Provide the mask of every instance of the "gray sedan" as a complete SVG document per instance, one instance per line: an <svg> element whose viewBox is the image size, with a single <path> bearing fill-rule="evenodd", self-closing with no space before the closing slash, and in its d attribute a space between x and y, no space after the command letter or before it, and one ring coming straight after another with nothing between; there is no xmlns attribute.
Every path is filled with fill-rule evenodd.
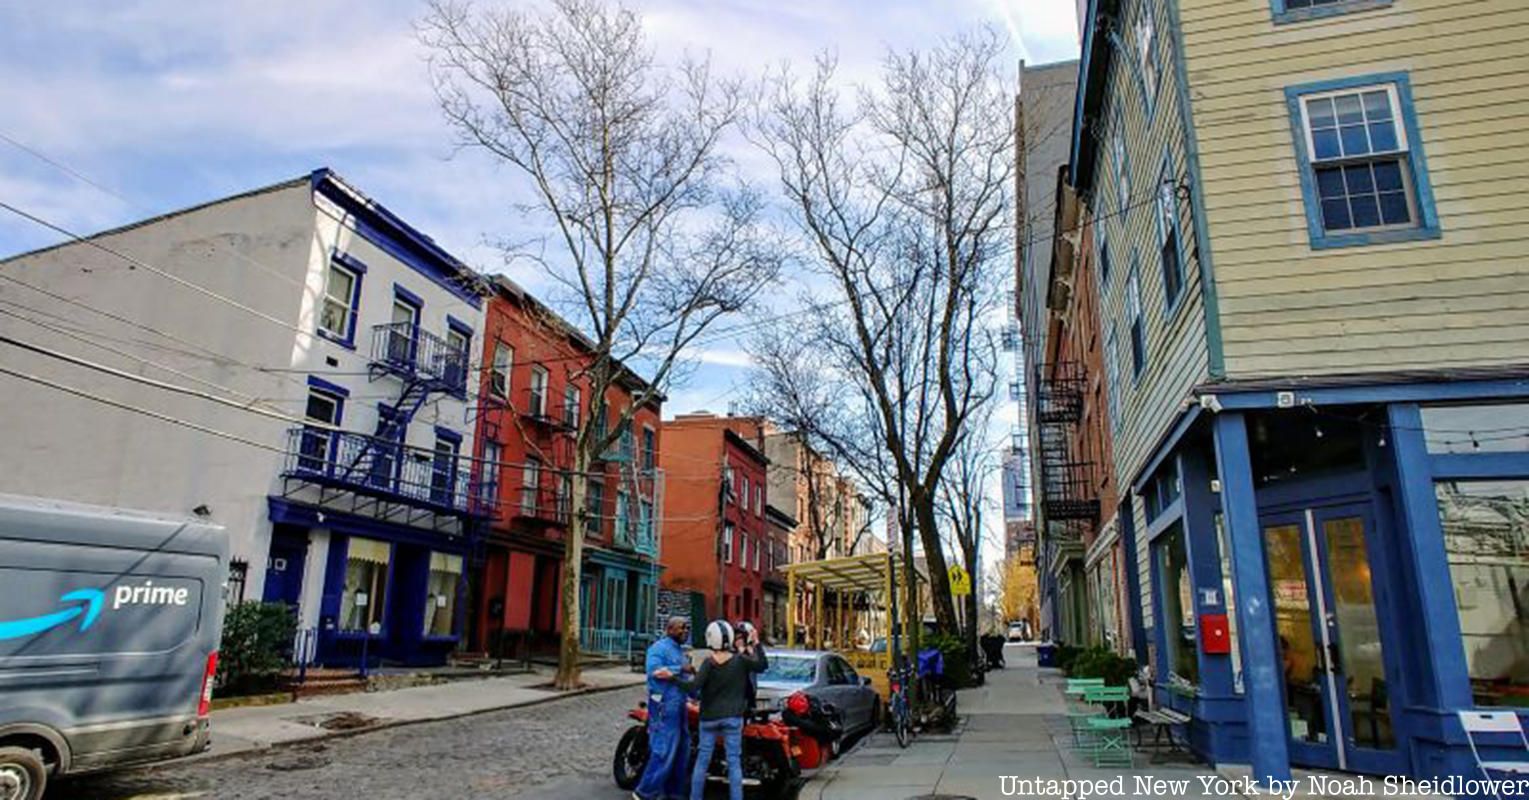
<svg viewBox="0 0 1529 800"><path fill-rule="evenodd" d="M843 657L833 652L794 650L769 650L769 668L759 676L757 697L760 704L777 707L794 692L801 691L838 708L846 735L854 735L870 729L879 721L880 700L868 677L861 676Z"/></svg>

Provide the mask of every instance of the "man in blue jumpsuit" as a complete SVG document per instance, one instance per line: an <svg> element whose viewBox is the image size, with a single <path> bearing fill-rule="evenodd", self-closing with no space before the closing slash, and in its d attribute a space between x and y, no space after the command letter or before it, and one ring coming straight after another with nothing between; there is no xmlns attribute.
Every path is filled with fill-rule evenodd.
<svg viewBox="0 0 1529 800"><path fill-rule="evenodd" d="M640 782L632 796L637 800L654 800L686 797L689 791L689 735L686 707L688 675L692 670L682 645L688 640L690 627L687 617L669 617L665 630L666 635L649 647L646 653L645 671L647 676L648 706L649 758Z"/></svg>

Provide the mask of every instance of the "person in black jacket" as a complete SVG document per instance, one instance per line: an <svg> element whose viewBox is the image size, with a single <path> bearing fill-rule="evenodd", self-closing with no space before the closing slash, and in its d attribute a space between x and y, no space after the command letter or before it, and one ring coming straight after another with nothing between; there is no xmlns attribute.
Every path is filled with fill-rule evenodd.
<svg viewBox="0 0 1529 800"><path fill-rule="evenodd" d="M706 630L706 643L711 652L697 671L691 688L700 698L699 746L692 775L691 800L702 800L710 761L719 735L723 737L728 774L730 800L742 800L742 730L748 707L748 688L753 674L764 671L768 660L758 644L757 632L750 635L748 653L733 653L734 632L726 621L718 620L709 624Z"/></svg>

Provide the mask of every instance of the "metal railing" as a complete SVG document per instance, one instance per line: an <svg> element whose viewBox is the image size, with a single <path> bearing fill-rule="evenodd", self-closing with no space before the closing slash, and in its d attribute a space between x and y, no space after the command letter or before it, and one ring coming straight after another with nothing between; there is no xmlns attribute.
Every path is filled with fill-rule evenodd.
<svg viewBox="0 0 1529 800"><path fill-rule="evenodd" d="M460 456L446 456L434 450L407 446L396 442L362 434L305 427L289 429L283 476L310 480L371 495L463 512L483 512L492 499L476 496L472 491L472 462Z"/></svg>
<svg viewBox="0 0 1529 800"><path fill-rule="evenodd" d="M580 648L581 652L617 657L626 657L630 652L633 636L639 632L619 629L585 628L580 630Z"/></svg>
<svg viewBox="0 0 1529 800"><path fill-rule="evenodd" d="M550 487L541 487L522 487L515 511L515 516L553 522L566 525L571 516L571 499L565 496L559 496L557 492Z"/></svg>
<svg viewBox="0 0 1529 800"><path fill-rule="evenodd" d="M373 366L403 377L424 380L442 389L457 392L465 392L469 367L469 353L464 349L455 347L444 338L423 329L417 323L389 323L373 326L372 361Z"/></svg>

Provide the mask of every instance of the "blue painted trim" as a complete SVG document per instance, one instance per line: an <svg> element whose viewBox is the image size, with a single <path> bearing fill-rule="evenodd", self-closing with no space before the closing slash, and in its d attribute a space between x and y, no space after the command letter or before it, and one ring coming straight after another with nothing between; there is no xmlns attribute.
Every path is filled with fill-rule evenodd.
<svg viewBox="0 0 1529 800"><path fill-rule="evenodd" d="M482 308L482 298L465 284L478 282L478 276L472 269L380 204L373 201L344 182L328 168L320 168L310 174L310 186L315 195L323 196L349 215L349 221L364 238L421 274L474 309Z"/></svg>
<svg viewBox="0 0 1529 800"><path fill-rule="evenodd" d="M1183 520L1186 515L1186 504L1185 499L1182 495L1171 503L1149 522L1147 529L1147 535L1149 543L1154 542L1159 536L1176 522Z"/></svg>
<svg viewBox="0 0 1529 800"><path fill-rule="evenodd" d="M1200 287L1207 348L1207 371L1212 380L1225 378L1225 357L1208 219L1200 188L1203 183L1184 49L1183 33L1179 18L1178 0L1168 0L1166 4L1169 16L1168 33L1173 37L1172 59L1175 76L1175 87L1183 131L1187 176L1190 188L1192 219L1196 241L1196 253L1200 277Z"/></svg>
<svg viewBox="0 0 1529 800"><path fill-rule="evenodd" d="M1442 234L1429 178L1426 157L1416 117L1408 72L1390 72L1319 81L1287 87L1285 91L1308 226L1311 248L1320 250L1441 238ZM1395 85L1400 106L1396 111L1403 124L1408 142L1406 162L1411 177L1417 213L1420 218L1416 227L1328 234L1323 224L1320 201L1309 154L1306 145L1306 135L1300 99L1305 95L1383 84Z"/></svg>
<svg viewBox="0 0 1529 800"><path fill-rule="evenodd" d="M1159 468L1173 453L1184 436L1193 429L1201 414L1201 407L1193 406L1180 416L1164 438L1154 449L1136 476L1131 480L1131 490L1140 495L1149 477L1155 474Z"/></svg>
<svg viewBox="0 0 1529 800"><path fill-rule="evenodd" d="M1150 127L1154 113L1154 98L1148 89L1141 61L1142 54L1135 52L1112 30L1107 36L1110 42L1126 56L1132 72L1135 76L1139 94L1142 100L1145 124Z"/></svg>
<svg viewBox="0 0 1529 800"><path fill-rule="evenodd" d="M352 338L341 338L318 326L314 331L318 337L324 339L348 350L354 351L356 347ZM354 321L351 324L353 338Z"/></svg>
<svg viewBox="0 0 1529 800"><path fill-rule="evenodd" d="M1410 582L1421 618L1412 622L1424 631L1423 641L1429 642L1433 657L1426 660L1431 673L1418 678L1426 683L1427 697L1410 697L1414 704L1453 708L1471 708L1473 702L1454 592L1454 584L1448 566L1429 456L1424 442L1421 413L1418 405L1401 403L1388 406L1387 411L1396 476L1396 497L1402 520L1399 548L1404 561L1413 571Z"/></svg>
<svg viewBox="0 0 1529 800"><path fill-rule="evenodd" d="M1435 381L1357 386L1310 388L1290 387L1295 392L1297 404L1330 405L1417 402L1421 403L1484 399L1529 398L1529 377L1478 381ZM1250 410L1277 407L1277 390L1238 391L1231 387L1226 392L1200 390L1199 395L1215 395L1224 410Z"/></svg>
<svg viewBox="0 0 1529 800"><path fill-rule="evenodd" d="M1097 46L1101 25L1101 19L1115 16L1119 6L1119 0L1090 0L1082 25L1083 37L1073 121L1073 138L1070 156L1071 172L1074 187L1081 193L1088 194L1094 185L1095 150L1099 143L1090 128L1100 115L1110 77L1113 49L1107 45Z"/></svg>
<svg viewBox="0 0 1529 800"><path fill-rule="evenodd" d="M1179 505L1185 509L1183 523L1187 559L1195 590L1193 600L1197 620L1208 614L1227 614L1219 545L1214 519L1218 500L1211 491L1212 469L1203 448L1186 448L1177 459L1177 469L1184 487ZM1200 699L1235 697L1235 682L1230 655L1206 653L1203 646L1204 628L1198 624L1195 647L1199 677ZM1205 590L1213 590L1221 602L1212 604L1206 602Z"/></svg>
<svg viewBox="0 0 1529 800"><path fill-rule="evenodd" d="M337 250L332 253L332 258L343 266L359 274L365 274L369 271L366 264L352 254Z"/></svg>
<svg viewBox="0 0 1529 800"><path fill-rule="evenodd" d="M310 375L306 378L308 386L318 389L341 398L348 398L351 391L347 388L330 382L318 377Z"/></svg>
<svg viewBox="0 0 1529 800"><path fill-rule="evenodd" d="M393 286L393 291L395 299L404 301L406 303L415 307L417 312L421 310L424 305L424 301L422 297L396 282ZM419 324L418 316L416 316L416 324Z"/></svg>
<svg viewBox="0 0 1529 800"><path fill-rule="evenodd" d="M471 343L474 333L474 328L467 323L448 314L446 318L447 324L449 328L465 336Z"/></svg>
<svg viewBox="0 0 1529 800"><path fill-rule="evenodd" d="M1145 665L1148 649L1144 616L1142 612L1140 578L1134 511L1131 494L1126 493L1117 508L1118 527L1122 548L1125 553L1126 589L1130 601L1126 603L1131 629L1133 653L1138 664Z"/></svg>
<svg viewBox="0 0 1529 800"><path fill-rule="evenodd" d="M647 560L636 556L595 547L586 550L587 561L607 567L628 570L640 570L647 569L651 563Z"/></svg>
<svg viewBox="0 0 1529 800"><path fill-rule="evenodd" d="M1431 456L1430 471L1434 478L1458 480L1519 479L1529 478L1529 452L1492 452L1494 453L1448 454Z"/></svg>
<svg viewBox="0 0 1529 800"><path fill-rule="evenodd" d="M459 432L437 425L434 430L437 437L454 443L460 445L463 440L463 435Z"/></svg>
<svg viewBox="0 0 1529 800"><path fill-rule="evenodd" d="M1391 6L1394 0L1353 0L1309 8L1287 9L1286 0L1270 0L1272 17L1274 24L1288 24L1321 19Z"/></svg>
<svg viewBox="0 0 1529 800"><path fill-rule="evenodd" d="M1213 428L1224 526L1229 545L1237 603L1239 642L1241 648L1253 778L1262 784L1270 778L1287 781L1291 778L1281 663L1274 641L1275 623L1270 614L1270 578L1265 562L1246 422L1240 413L1222 413L1215 418Z"/></svg>

